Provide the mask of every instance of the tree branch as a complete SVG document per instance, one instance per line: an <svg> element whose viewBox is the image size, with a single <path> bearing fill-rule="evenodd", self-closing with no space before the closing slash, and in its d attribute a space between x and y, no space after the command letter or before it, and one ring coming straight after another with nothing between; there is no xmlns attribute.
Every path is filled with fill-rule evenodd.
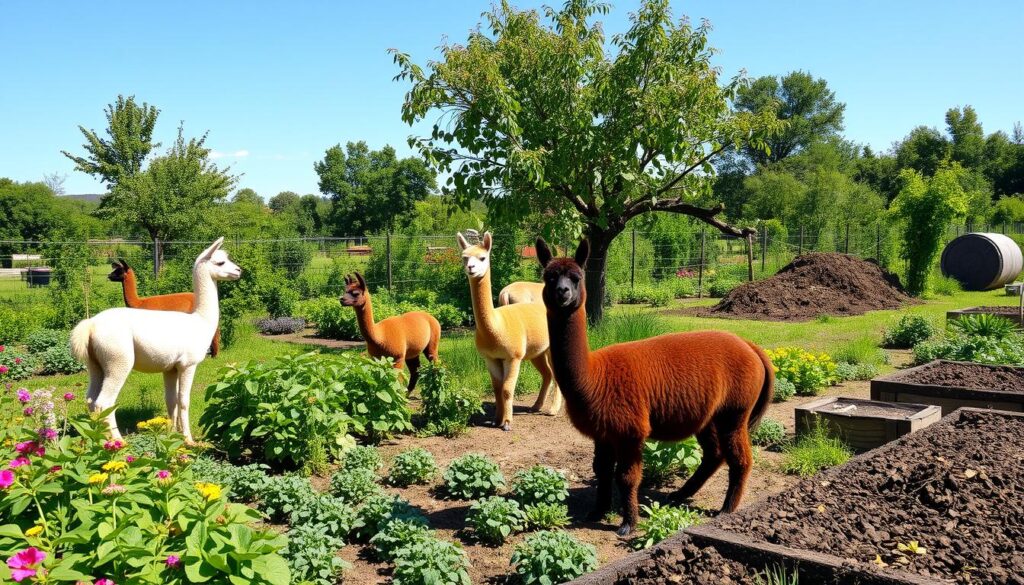
<svg viewBox="0 0 1024 585"><path fill-rule="evenodd" d="M720 203L710 208L704 208L682 202L680 198L675 198L659 201L651 205L649 198L643 204L635 207L635 212L630 217L649 211L661 211L685 214L700 220L714 227L723 233L739 237L744 237L757 233L756 229L749 227L736 227L715 217L725 210L725 205Z"/></svg>

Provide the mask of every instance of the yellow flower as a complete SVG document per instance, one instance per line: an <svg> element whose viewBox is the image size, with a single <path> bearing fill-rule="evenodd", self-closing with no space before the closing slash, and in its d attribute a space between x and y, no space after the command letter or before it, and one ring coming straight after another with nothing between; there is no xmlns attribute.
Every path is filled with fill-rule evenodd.
<svg viewBox="0 0 1024 585"><path fill-rule="evenodd" d="M43 527L37 525L30 528L25 531L25 535L28 537L33 537L37 536L43 532Z"/></svg>
<svg viewBox="0 0 1024 585"><path fill-rule="evenodd" d="M107 473L95 473L90 476L88 480L89 484L100 484L106 482L109 476Z"/></svg>
<svg viewBox="0 0 1024 585"><path fill-rule="evenodd" d="M122 471L128 467L128 464L122 461L110 461L103 465L102 469L107 472L117 472Z"/></svg>
<svg viewBox="0 0 1024 585"><path fill-rule="evenodd" d="M140 430L161 430L169 428L170 424L170 420L167 417L159 416L148 420L138 423L137 428Z"/></svg>
<svg viewBox="0 0 1024 585"><path fill-rule="evenodd" d="M221 489L220 485L204 482L195 483L195 487L200 494L208 501L212 501L220 498L221 494Z"/></svg>

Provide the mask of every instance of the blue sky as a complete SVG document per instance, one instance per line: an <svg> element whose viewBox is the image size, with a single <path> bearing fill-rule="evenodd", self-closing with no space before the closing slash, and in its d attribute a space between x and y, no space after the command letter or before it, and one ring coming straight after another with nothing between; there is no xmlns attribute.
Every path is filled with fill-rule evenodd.
<svg viewBox="0 0 1024 585"><path fill-rule="evenodd" d="M386 50L395 46L424 64L442 40L462 41L491 2L471 0L344 2L20 2L0 1L0 174L20 181L39 180L45 173L65 173L67 193L95 193L104 190L97 180L75 171L60 149L82 152L78 124L101 131L105 126L103 108L122 92L161 108L156 135L167 146L183 120L187 136L209 131L208 145L242 177L238 187L252 187L266 198L280 191L317 192L317 178L312 166L332 144L365 139L374 149L389 143L407 155L406 139L412 130L400 120L400 107L407 85L392 80L397 70ZM1024 4L1018 0L973 2L899 0L770 2L694 0L672 2L676 14L712 20L711 44L720 50L715 62L727 76L745 68L750 76L780 74L799 69L826 79L846 108L846 137L882 151L919 124L942 127L946 108L973 104L987 132L1010 129L1023 118L1024 56L1020 34L1024 27ZM618 0L603 21L608 34L622 31L638 0ZM524 0L513 4L528 8L542 3Z"/></svg>

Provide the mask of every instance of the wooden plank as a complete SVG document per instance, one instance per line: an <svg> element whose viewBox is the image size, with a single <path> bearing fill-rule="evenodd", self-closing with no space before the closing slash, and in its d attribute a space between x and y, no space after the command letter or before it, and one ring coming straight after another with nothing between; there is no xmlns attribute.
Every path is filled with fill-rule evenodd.
<svg viewBox="0 0 1024 585"><path fill-rule="evenodd" d="M936 360L925 364L873 379L870 384L872 400L876 400L903 403L916 403L940 406L945 417L960 407L1024 412L1024 389L1020 392L1010 392L928 384L921 384L903 380L903 378L912 378L914 373L941 363L964 363L947 360ZM984 368L985 364L970 364Z"/></svg>

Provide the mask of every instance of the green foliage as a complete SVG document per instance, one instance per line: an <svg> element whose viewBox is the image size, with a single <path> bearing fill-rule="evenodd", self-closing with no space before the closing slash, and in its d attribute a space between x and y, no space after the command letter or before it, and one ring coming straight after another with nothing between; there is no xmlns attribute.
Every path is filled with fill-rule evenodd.
<svg viewBox="0 0 1024 585"><path fill-rule="evenodd" d="M949 329L944 338L933 341L925 341L913 346L914 363L920 364L937 359L943 359L991 364L1024 365L1024 335L1016 332L1011 322L999 316L985 314L964 316L949 322Z"/></svg>
<svg viewBox="0 0 1024 585"><path fill-rule="evenodd" d="M593 545L582 543L564 531L542 531L529 535L521 544L517 545L511 559L516 571L524 585L543 585L564 583L596 569L597 565L596 549Z"/></svg>
<svg viewBox="0 0 1024 585"><path fill-rule="evenodd" d="M68 344L69 336L68 331L49 329L44 328L32 332L25 337L25 344L28 351L34 354L44 352L52 347L65 345Z"/></svg>
<svg viewBox="0 0 1024 585"><path fill-rule="evenodd" d="M57 345L49 348L39 356L39 373L43 375L66 374L72 374L81 371L85 369L84 365L80 362L71 354L70 347L66 345Z"/></svg>
<svg viewBox="0 0 1024 585"><path fill-rule="evenodd" d="M707 288L709 297L719 298L724 297L735 288L741 285L741 282L727 275L723 275L714 277Z"/></svg>
<svg viewBox="0 0 1024 585"><path fill-rule="evenodd" d="M934 335L936 331L935 327L926 317L919 315L904 315L895 323L886 329L883 336L883 346L900 349L908 349L926 340Z"/></svg>
<svg viewBox="0 0 1024 585"><path fill-rule="evenodd" d="M375 472L383 466L383 461L379 452L376 447L358 445L346 450L341 461L341 469L346 471L358 469L366 469Z"/></svg>
<svg viewBox="0 0 1024 585"><path fill-rule="evenodd" d="M570 521L568 514L568 508L566 504L540 503L528 505L524 506L524 512L526 516L528 526L532 529L545 530L559 528L569 525Z"/></svg>
<svg viewBox="0 0 1024 585"><path fill-rule="evenodd" d="M51 258L51 284L48 289L53 310L49 324L52 328L70 328L86 317L86 296L90 275L87 269L91 258L88 248L77 244L54 243L47 246L46 254ZM82 234L76 231L59 231L54 236L63 239L75 239Z"/></svg>
<svg viewBox="0 0 1024 585"><path fill-rule="evenodd" d="M472 528L477 539L482 542L494 546L498 546L504 543L509 536L525 529L526 525L526 517L518 502L498 496L491 496L479 500L471 506L467 518L467 524Z"/></svg>
<svg viewBox="0 0 1024 585"><path fill-rule="evenodd" d="M433 537L424 519L418 516L406 518L392 519L386 522L377 534L370 538L369 544L374 548L377 558L387 562L393 562L399 550L410 547L416 546Z"/></svg>
<svg viewBox="0 0 1024 585"><path fill-rule="evenodd" d="M1016 334L1016 325L1008 319L997 315L983 313L981 314L964 315L959 318L950 320L947 325L954 333L966 336L996 339L1006 339Z"/></svg>
<svg viewBox="0 0 1024 585"><path fill-rule="evenodd" d="M415 539L407 546L399 549L395 554L395 567L391 582L395 585L470 585L468 570L470 565L465 553L458 544L432 538L426 539Z"/></svg>
<svg viewBox="0 0 1024 585"><path fill-rule="evenodd" d="M795 571L791 572L785 567L781 565L775 565L755 575L754 585L799 585L799 574Z"/></svg>
<svg viewBox="0 0 1024 585"><path fill-rule="evenodd" d="M600 322L597 326L591 327L588 336L592 348L597 349L613 344L645 339L666 333L671 330L669 324L654 312L632 311L610 315Z"/></svg>
<svg viewBox="0 0 1024 585"><path fill-rule="evenodd" d="M434 457L430 452L422 448L413 448L404 451L395 456L388 474L387 480L389 484L400 487L405 487L415 484L426 484L439 472Z"/></svg>
<svg viewBox="0 0 1024 585"><path fill-rule="evenodd" d="M52 190L42 183L19 183L0 177L0 240L8 240L12 242L29 241L46 241L52 239L53 235L72 222L69 210L63 206ZM27 246L19 243L0 243L0 268L13 268L12 254L25 252Z"/></svg>
<svg viewBox="0 0 1024 585"><path fill-rule="evenodd" d="M270 517L271 522L283 523L289 519L292 513L317 495L309 480L296 475L289 474L280 476L270 476L257 488L256 499L260 502L259 509Z"/></svg>
<svg viewBox="0 0 1024 585"><path fill-rule="evenodd" d="M109 186L115 186L125 179L141 172L144 161L154 147L159 145L152 142L152 135L160 110L144 102L140 105L136 104L134 96L125 97L119 94L116 102L107 106L105 112L108 124L106 131L109 138L102 138L94 132L81 126L79 128L86 140L85 148L86 156L76 156L65 151L61 152L74 162L77 170L98 178Z"/></svg>
<svg viewBox="0 0 1024 585"><path fill-rule="evenodd" d="M932 294L942 296L952 296L964 291L961 283L954 278L933 274L929 282L929 289Z"/></svg>
<svg viewBox="0 0 1024 585"><path fill-rule="evenodd" d="M829 355L824 353L816 354L794 347L782 347L766 351L776 370L777 377L785 378L794 384L797 394L810 396L817 395L824 387L834 384L837 380L835 369L835 363Z"/></svg>
<svg viewBox="0 0 1024 585"><path fill-rule="evenodd" d="M769 418L762 418L758 425L750 435L751 444L766 448L777 447L783 445L786 439L786 433L784 425L779 421Z"/></svg>
<svg viewBox="0 0 1024 585"><path fill-rule="evenodd" d="M264 485L268 480L265 466L257 464L238 466L202 455L194 459L191 466L192 473L199 480L220 485L224 488L230 500L242 503L251 503L257 500ZM140 439L147 437L146 433L132 436L128 441L131 450L140 455L146 453L144 445L140 451Z"/></svg>
<svg viewBox="0 0 1024 585"><path fill-rule="evenodd" d="M819 423L792 443L783 448L784 457L781 466L782 472L803 476L810 476L823 469L843 464L853 455L847 446L837 438L829 436L824 425Z"/></svg>
<svg viewBox="0 0 1024 585"><path fill-rule="evenodd" d="M670 290L662 287L642 284L639 284L634 287L626 289L620 293L619 302L623 304L649 304L655 307L660 307L667 306L671 301L674 295Z"/></svg>
<svg viewBox="0 0 1024 585"><path fill-rule="evenodd" d="M313 585L333 585L339 582L340 575L347 567L347 563L337 556L337 552L344 544L342 539L324 534L317 525L295 525L287 532L288 546L282 553L288 563L292 576L292 582Z"/></svg>
<svg viewBox="0 0 1024 585"><path fill-rule="evenodd" d="M341 540L347 538L356 520L356 513L349 503L340 498L324 494L315 493L310 497L302 498L290 514L289 523L292 527L305 526L315 527L323 535Z"/></svg>
<svg viewBox="0 0 1024 585"><path fill-rule="evenodd" d="M12 308L6 306L0 305L0 344L9 345L22 340L30 334L36 324L25 318L21 311L17 311Z"/></svg>
<svg viewBox="0 0 1024 585"><path fill-rule="evenodd" d="M858 338L839 347L832 352L831 356L834 361L860 365L879 365L887 362L887 354L879 348L877 338L873 335Z"/></svg>
<svg viewBox="0 0 1024 585"><path fill-rule="evenodd" d="M398 519L423 521L420 513L406 501L394 495L382 491L367 498L358 512L356 521L353 526L352 534L357 541L365 542L380 531L388 523Z"/></svg>
<svg viewBox="0 0 1024 585"><path fill-rule="evenodd" d="M691 437L682 441L674 442L667 442L650 440L645 442L643 453L643 462L644 482L655 485L665 482L674 475L683 471L691 471L699 464L701 456L700 450L695 438Z"/></svg>
<svg viewBox="0 0 1024 585"><path fill-rule="evenodd" d="M418 384L423 402L421 410L423 429L425 433L452 437L461 434L467 426L471 416L482 412L482 405L479 395L461 386L456 386L451 382L447 366L439 360L435 362L426 362L421 369L421 377Z"/></svg>
<svg viewBox="0 0 1024 585"><path fill-rule="evenodd" d="M381 493L381 488L376 482L376 476L373 470L364 468L357 468L353 469L342 469L335 473L331 479L330 491L335 496L349 505L356 506L360 504L372 495Z"/></svg>
<svg viewBox="0 0 1024 585"><path fill-rule="evenodd" d="M511 491L513 497L524 506L543 503L557 504L565 501L568 496L568 481L562 473L549 467L537 465L527 470L518 471L513 480Z"/></svg>
<svg viewBox="0 0 1024 585"><path fill-rule="evenodd" d="M773 397L773 401L777 403L785 402L791 398L796 394L796 388L794 384L784 377L778 376L774 379Z"/></svg>
<svg viewBox="0 0 1024 585"><path fill-rule="evenodd" d="M835 372L835 376L838 381L863 380L869 380L875 377L878 373L879 369L875 364L869 363L852 363L843 361L836 364Z"/></svg>
<svg viewBox="0 0 1024 585"><path fill-rule="evenodd" d="M661 506L657 501L648 506L641 506L645 518L640 519L638 527L640 533L631 543L633 548L638 550L650 547L673 535L683 529L701 522L701 515L699 511L685 507Z"/></svg>
<svg viewBox="0 0 1024 585"><path fill-rule="evenodd" d="M30 356L5 346L0 346L3 348L0 352L0 381L14 381L26 379L33 374L35 367L35 362Z"/></svg>
<svg viewBox="0 0 1024 585"><path fill-rule="evenodd" d="M354 309L342 306L336 297L322 297L295 303L293 312L315 325L318 335L333 339L362 340ZM378 322L386 318L412 311L425 311L436 317L444 330L463 325L467 319L466 313L454 306L442 303L427 305L421 305L414 302L394 302L391 296L384 290L373 293L372 300L375 320Z"/></svg>
<svg viewBox="0 0 1024 585"><path fill-rule="evenodd" d="M471 500L494 494L505 485L505 480L497 464L482 454L470 453L452 461L444 475L444 481L448 495L455 499Z"/></svg>

